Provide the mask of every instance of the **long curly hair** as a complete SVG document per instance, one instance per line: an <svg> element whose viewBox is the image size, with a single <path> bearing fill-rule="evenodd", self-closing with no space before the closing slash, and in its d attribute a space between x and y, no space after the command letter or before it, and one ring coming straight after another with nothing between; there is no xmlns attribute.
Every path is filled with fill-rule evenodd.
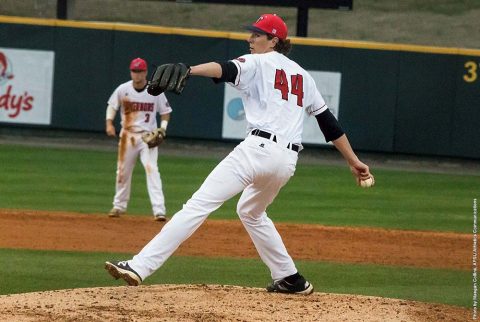
<svg viewBox="0 0 480 322"><path fill-rule="evenodd" d="M279 38L279 40L277 44L275 45L274 50L286 56L289 54L292 48L292 43L291 45L290 39L287 39L283 40ZM270 40L274 38L276 36L270 35L272 34L267 34L267 39Z"/></svg>

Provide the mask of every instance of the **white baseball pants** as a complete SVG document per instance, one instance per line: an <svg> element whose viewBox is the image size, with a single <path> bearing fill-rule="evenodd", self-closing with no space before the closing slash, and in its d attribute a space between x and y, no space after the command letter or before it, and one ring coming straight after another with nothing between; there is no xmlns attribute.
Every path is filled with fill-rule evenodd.
<svg viewBox="0 0 480 322"><path fill-rule="evenodd" d="M114 207L123 211L126 211L130 197L131 189L131 184L132 174L139 155L146 174L146 178L147 188L152 207L153 214L166 214L165 202L162 187L162 183L157 163L158 157L158 147L150 148L141 140L141 133L134 133L122 130L120 134L120 138L118 150L117 172L116 183L116 192L113 203Z"/></svg>
<svg viewBox="0 0 480 322"><path fill-rule="evenodd" d="M251 238L262 260L270 268L272 280L280 279L296 273L296 268L284 245L282 240L273 223L267 216L265 210L272 202L280 190L294 173L298 157L297 153L272 141L256 136L249 136L241 143L223 160L216 167L206 179L200 188L183 207L141 251L129 261L129 265L144 279L160 268L179 246L184 241L189 238L211 213L220 207L223 203L243 190L237 206L237 212L244 226Z"/></svg>

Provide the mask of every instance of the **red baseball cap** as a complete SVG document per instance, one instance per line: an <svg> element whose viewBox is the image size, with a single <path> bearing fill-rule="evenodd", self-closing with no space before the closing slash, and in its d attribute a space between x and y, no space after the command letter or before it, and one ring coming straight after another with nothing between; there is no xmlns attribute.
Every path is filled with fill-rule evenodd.
<svg viewBox="0 0 480 322"><path fill-rule="evenodd" d="M143 71L147 70L147 64L145 60L141 58L136 58L132 60L130 64L130 70L139 70Z"/></svg>
<svg viewBox="0 0 480 322"><path fill-rule="evenodd" d="M279 38L280 39L284 40L287 38L288 30L287 26L284 21L280 17L275 14L264 14L257 19L257 20L253 25L245 27L248 30L259 33L264 34L269 34Z"/></svg>

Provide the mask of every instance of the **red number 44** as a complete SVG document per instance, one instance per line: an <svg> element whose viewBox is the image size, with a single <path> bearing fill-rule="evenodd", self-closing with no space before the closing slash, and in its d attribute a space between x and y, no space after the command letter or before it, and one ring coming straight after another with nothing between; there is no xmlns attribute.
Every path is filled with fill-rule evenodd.
<svg viewBox="0 0 480 322"><path fill-rule="evenodd" d="M288 79L284 70L277 69L275 76L274 88L280 90L283 100L288 100L289 86ZM304 94L303 89L303 76L299 74L291 75L291 86L290 93L297 96L297 105L301 107L303 106L303 98Z"/></svg>

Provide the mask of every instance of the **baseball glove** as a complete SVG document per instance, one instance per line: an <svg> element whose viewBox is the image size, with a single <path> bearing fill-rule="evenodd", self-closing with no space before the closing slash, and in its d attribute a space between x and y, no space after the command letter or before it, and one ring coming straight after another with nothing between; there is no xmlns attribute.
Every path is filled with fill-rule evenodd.
<svg viewBox="0 0 480 322"><path fill-rule="evenodd" d="M146 133L142 135L142 140L147 144L149 148L153 148L158 146L163 143L164 140L166 136L166 132L165 129L161 128L157 128L157 129L151 132Z"/></svg>
<svg viewBox="0 0 480 322"><path fill-rule="evenodd" d="M182 63L177 63L175 64L165 64L157 67L150 80L148 86L147 91L150 95L157 96L166 91L170 91L179 94L183 91L190 72L190 67Z"/></svg>

